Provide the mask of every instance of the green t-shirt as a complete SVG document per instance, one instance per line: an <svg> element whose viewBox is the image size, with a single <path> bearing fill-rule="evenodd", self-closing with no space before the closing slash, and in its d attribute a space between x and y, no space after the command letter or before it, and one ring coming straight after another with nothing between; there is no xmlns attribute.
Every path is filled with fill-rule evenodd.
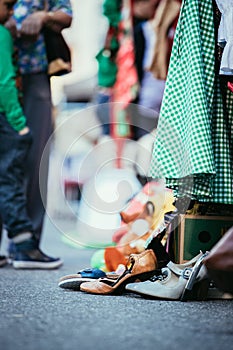
<svg viewBox="0 0 233 350"><path fill-rule="evenodd" d="M26 123L26 119L24 115L18 99L18 92L15 81L15 71L12 59L13 51L13 41L10 33L4 26L0 25L0 113L5 114L8 121L15 130L19 131L25 127Z"/></svg>

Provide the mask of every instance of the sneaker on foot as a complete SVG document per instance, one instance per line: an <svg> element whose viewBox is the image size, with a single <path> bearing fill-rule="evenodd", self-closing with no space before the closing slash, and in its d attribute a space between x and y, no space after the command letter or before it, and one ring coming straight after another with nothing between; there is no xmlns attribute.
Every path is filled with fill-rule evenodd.
<svg viewBox="0 0 233 350"><path fill-rule="evenodd" d="M13 267L17 269L55 269L59 267L63 264L63 261L59 258L53 258L46 255L38 248L35 248L37 249L22 251L16 251L13 261Z"/></svg>
<svg viewBox="0 0 233 350"><path fill-rule="evenodd" d="M0 255L0 267L1 267L5 266L8 262L8 260L6 256Z"/></svg>

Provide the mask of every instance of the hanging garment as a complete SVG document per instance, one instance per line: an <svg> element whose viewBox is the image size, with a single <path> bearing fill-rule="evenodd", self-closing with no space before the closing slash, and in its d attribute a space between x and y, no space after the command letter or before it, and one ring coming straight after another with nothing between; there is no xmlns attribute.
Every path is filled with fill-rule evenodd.
<svg viewBox="0 0 233 350"><path fill-rule="evenodd" d="M111 101L116 103L112 104L111 117L111 134L113 138L124 138L131 137L131 133L129 113L127 108L132 101L134 101L138 93L139 86L137 73L135 65L135 57L133 39L132 14L132 5L131 0L122 0L122 19L119 24L118 28L119 32L119 49L116 56L117 72L116 81L112 89L112 96ZM118 142L118 158L119 160L123 145L120 139Z"/></svg>
<svg viewBox="0 0 233 350"><path fill-rule="evenodd" d="M215 67L215 36L214 17L212 0L183 0L172 51L163 101L152 156L150 174L154 179L161 178L166 178L167 186L173 188L177 196L188 195L200 201L209 201L228 204L233 204L233 162L232 158L233 106L233 94L224 86L220 85L219 69Z"/></svg>

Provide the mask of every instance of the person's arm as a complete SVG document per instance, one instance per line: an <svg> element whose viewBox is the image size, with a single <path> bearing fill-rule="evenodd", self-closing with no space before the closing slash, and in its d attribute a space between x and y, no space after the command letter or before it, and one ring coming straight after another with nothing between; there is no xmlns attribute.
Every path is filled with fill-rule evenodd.
<svg viewBox="0 0 233 350"><path fill-rule="evenodd" d="M55 31L58 32L65 28L70 27L72 21L72 17L68 14L62 11L48 11L50 12L46 12L45 23L46 26Z"/></svg>
<svg viewBox="0 0 233 350"><path fill-rule="evenodd" d="M47 17L45 21L45 25L49 27L53 30L58 32L65 28L67 28L71 26L72 20L72 14L73 16L72 8L70 0L50 0L48 1L49 7L47 11Z"/></svg>
<svg viewBox="0 0 233 350"><path fill-rule="evenodd" d="M12 17L10 17L7 22L5 22L4 26L9 30L13 38L16 38L18 34L17 29L16 22L14 18Z"/></svg>
<svg viewBox="0 0 233 350"><path fill-rule="evenodd" d="M37 36L40 32L44 26L46 26L57 32L59 32L63 29L70 26L72 19L72 17L64 12L60 11L54 11L56 12L48 11L50 12L42 11L38 11L28 16L22 23L22 25L19 31L20 35L29 36Z"/></svg>
<svg viewBox="0 0 233 350"><path fill-rule="evenodd" d="M11 35L7 29L1 26L0 31L0 51L1 49L0 58L0 111L5 114L8 121L15 130L21 132L26 126L26 119L24 115L18 99L18 92L15 81L15 70L12 61L12 53L13 47Z"/></svg>
<svg viewBox="0 0 233 350"><path fill-rule="evenodd" d="M20 35L33 36L37 36L40 32L44 26L48 27L54 31L59 32L63 29L69 27L72 21L72 9L69 0L58 0L53 2L55 6L50 8L46 11L37 11L28 16L22 23L22 26L20 30Z"/></svg>

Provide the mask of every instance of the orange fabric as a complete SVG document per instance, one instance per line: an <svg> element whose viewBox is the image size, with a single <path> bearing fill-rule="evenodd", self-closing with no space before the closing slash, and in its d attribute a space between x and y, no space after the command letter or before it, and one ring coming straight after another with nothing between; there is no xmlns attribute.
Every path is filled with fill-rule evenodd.
<svg viewBox="0 0 233 350"><path fill-rule="evenodd" d="M124 255L115 247L107 247L105 250L104 255L105 263L107 271L111 271L109 272L116 271L116 270L120 264L126 265L126 259Z"/></svg>

